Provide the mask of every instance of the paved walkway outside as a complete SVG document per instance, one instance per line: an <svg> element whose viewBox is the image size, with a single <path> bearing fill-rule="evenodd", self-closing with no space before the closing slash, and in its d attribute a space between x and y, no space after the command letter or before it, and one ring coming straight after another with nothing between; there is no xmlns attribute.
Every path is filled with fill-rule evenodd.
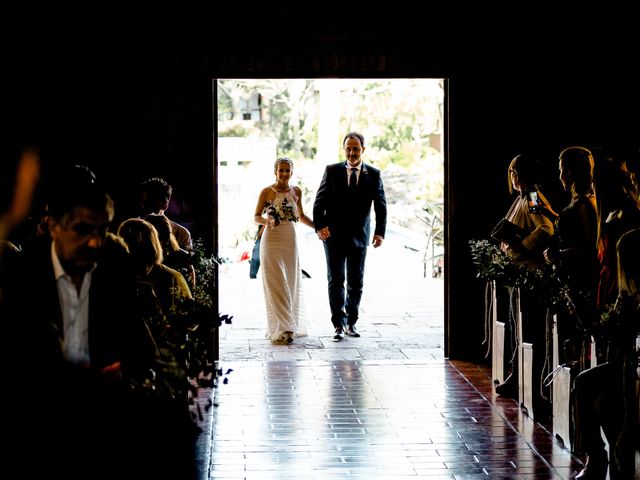
<svg viewBox="0 0 640 480"><path fill-rule="evenodd" d="M324 253L321 242L307 233L301 239L301 267L312 276L304 279L304 300L309 322L309 336L298 338L290 345L274 345L264 337L266 326L262 278L250 279L248 261L225 264L220 269L220 312L233 315L233 323L220 328L220 361L316 360L321 361L342 360L442 360L444 356L443 342L444 330L444 283L442 278L424 278L421 253L404 247L402 238L390 237L379 249L369 248L365 273L365 283L358 327L362 336L358 338L347 337L341 342L332 341L333 329L330 319Z"/></svg>

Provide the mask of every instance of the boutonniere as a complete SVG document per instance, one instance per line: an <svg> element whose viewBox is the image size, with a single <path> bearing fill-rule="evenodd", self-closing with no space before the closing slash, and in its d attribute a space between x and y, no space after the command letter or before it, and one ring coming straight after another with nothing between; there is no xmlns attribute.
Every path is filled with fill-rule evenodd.
<svg viewBox="0 0 640 480"><path fill-rule="evenodd" d="M368 173L368 172L367 168L363 166L361 172L363 175L367 175Z"/></svg>

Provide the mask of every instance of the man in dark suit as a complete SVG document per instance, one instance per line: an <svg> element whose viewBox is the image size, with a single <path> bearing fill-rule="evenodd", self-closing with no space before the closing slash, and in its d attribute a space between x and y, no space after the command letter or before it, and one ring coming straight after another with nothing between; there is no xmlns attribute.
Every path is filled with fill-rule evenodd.
<svg viewBox="0 0 640 480"><path fill-rule="evenodd" d="M32 442L46 446L38 454L42 461L29 465L34 476L56 473L64 478L101 478L100 473L120 474L134 456L136 440L145 438L140 429L134 430L141 408L130 392L130 379L140 382L152 377L156 359L156 347L137 305L136 277L127 268L127 252L107 230L114 213L113 201L105 192L93 182L72 181L68 179L57 184L48 212L48 232L24 244L22 252L3 265L2 278L4 296L0 311L6 336L2 352L8 380L23 414L7 419L5 433L10 431L13 443L11 459L17 463L33 454Z"/></svg>
<svg viewBox="0 0 640 480"><path fill-rule="evenodd" d="M315 228L319 238L323 240L327 264L328 290L333 325L335 330L333 341L343 340L343 333L353 337L360 337L355 325L359 316L359 306L362 294L366 253L370 237L370 217L372 203L375 211L375 227L372 245L376 248L381 246L385 235L387 214L385 193L379 170L362 162L362 156L365 150L365 141L362 133L350 132L343 138L343 145L346 161L327 166L316 196L313 213Z"/></svg>

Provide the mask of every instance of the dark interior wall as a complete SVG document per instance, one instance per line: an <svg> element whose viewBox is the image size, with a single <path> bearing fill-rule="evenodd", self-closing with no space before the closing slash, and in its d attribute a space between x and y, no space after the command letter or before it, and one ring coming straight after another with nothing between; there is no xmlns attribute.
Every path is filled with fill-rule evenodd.
<svg viewBox="0 0 640 480"><path fill-rule="evenodd" d="M102 12L102 17L74 26L69 22L47 22L47 16L60 14L59 10L40 13L40 22L29 37L3 61L11 75L1 83L8 146L31 142L41 147L47 183L62 163L87 163L112 189L124 217L132 206L134 186L146 176L159 175L171 181L182 204L181 221L192 223L197 233L211 242L214 226L212 78L323 77L448 77L449 93L447 216L448 223L447 276L448 352L452 358L482 359L483 287L476 279L468 248L469 239L484 238L509 205L504 175L510 158L524 150L534 150L550 168L557 169L557 153L569 144L638 146L640 97L625 44L598 31L597 37L582 28L550 36L547 24L528 29L482 21L469 28L457 13L447 16L433 10L427 18L410 9L371 7L356 11L313 5L303 8L274 5L268 12L245 12L227 7L207 11L155 12ZM555 169L548 185L554 187Z"/></svg>
<svg viewBox="0 0 640 480"><path fill-rule="evenodd" d="M568 202L558 180L558 155L563 148L572 145L583 145L595 150L613 148L631 151L640 149L640 122L637 113L640 107L640 94L636 86L638 75L628 71L624 60L604 57L597 62L586 62L576 57L559 58L550 52L544 61L530 57L506 64L496 57L483 65L473 62L474 70L455 77L451 80L449 191L449 280L450 356L458 358L478 358L483 350L480 343L483 337L483 288L474 277L475 270L470 260L467 242L471 239L489 238L490 230L506 211L512 200L507 191L506 173L509 162L517 154L530 151L539 159L544 189L556 210L561 210Z"/></svg>
<svg viewBox="0 0 640 480"><path fill-rule="evenodd" d="M181 220L190 224L195 237L210 237L213 205L211 182L213 176L212 103L211 80L208 76L191 76L181 79L151 76L147 78L135 77L101 79L93 77L72 80L65 78L48 79L45 75L41 84L27 88L23 85L11 92L14 112L9 120L13 122L8 129L17 132L5 139L7 154L16 158L16 146L33 144L40 149L42 165L41 181L36 200L36 208L46 202L46 192L55 181L56 175L64 165L87 164L108 187L116 202L117 217L124 218L135 213L137 185L146 177L159 176L166 178L174 189L172 208Z"/></svg>

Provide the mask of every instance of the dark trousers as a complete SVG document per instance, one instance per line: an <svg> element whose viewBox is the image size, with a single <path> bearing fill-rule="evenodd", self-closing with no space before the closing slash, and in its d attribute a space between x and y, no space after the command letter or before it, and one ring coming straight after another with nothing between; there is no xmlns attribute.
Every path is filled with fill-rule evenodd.
<svg viewBox="0 0 640 480"><path fill-rule="evenodd" d="M332 316L332 324L336 328L346 325L355 325L359 316L359 306L362 295L365 262L367 247L343 246L329 240L324 242L324 246L327 265L327 274L329 299ZM346 292L345 289L345 279L346 281Z"/></svg>

